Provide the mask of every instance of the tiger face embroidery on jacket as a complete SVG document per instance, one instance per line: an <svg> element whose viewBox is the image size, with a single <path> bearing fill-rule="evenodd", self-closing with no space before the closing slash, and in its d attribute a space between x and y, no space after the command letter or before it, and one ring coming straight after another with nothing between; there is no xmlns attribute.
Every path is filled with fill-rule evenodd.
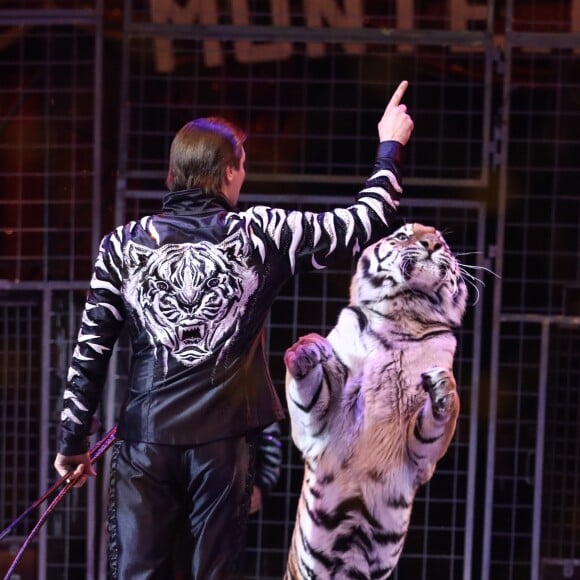
<svg viewBox="0 0 580 580"><path fill-rule="evenodd" d="M315 333L302 337L285 353L286 391L293 440L306 462L285 579L384 578L390 576L402 553L416 491L432 477L437 461L445 454L453 436L460 407L452 367L457 342L452 332L460 325L466 307L467 289L459 265L439 231L416 223L406 225L366 249L359 258L351 286L349 305L341 311L337 323L326 338Z"/></svg>
<svg viewBox="0 0 580 580"><path fill-rule="evenodd" d="M236 234L217 245L204 242L176 244L165 244L155 250L129 241L125 258L127 272L124 293L128 301L137 313L152 342L164 351L164 357L170 354L186 366L193 366L205 360L212 353L234 336L242 314L258 285L258 275L247 261L248 250L242 235Z"/></svg>

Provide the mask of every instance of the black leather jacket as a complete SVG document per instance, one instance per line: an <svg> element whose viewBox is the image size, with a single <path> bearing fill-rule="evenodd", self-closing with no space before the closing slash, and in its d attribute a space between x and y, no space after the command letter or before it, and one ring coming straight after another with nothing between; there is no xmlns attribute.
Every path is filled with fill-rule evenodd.
<svg viewBox="0 0 580 580"><path fill-rule="evenodd" d="M401 191L398 163L400 144L386 141L380 144L373 174L351 207L322 213L287 211L260 206L244 211L232 210L220 196L208 196L197 190L173 192L166 195L161 213L122 225L103 238L95 264L77 342L68 375L61 419L59 452L67 456L86 452L91 420L100 400L110 356L123 324L127 324L131 338L132 356L127 396L118 427L118 436L128 440L177 445L193 445L242 434L284 418L283 410L272 384L264 351L263 327L270 308L284 283L295 273L323 268L339 253L351 255L401 225L395 211Z"/></svg>

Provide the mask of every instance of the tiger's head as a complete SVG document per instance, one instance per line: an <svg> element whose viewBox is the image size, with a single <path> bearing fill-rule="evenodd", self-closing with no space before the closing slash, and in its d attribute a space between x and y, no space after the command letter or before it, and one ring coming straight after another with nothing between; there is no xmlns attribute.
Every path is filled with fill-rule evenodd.
<svg viewBox="0 0 580 580"><path fill-rule="evenodd" d="M216 351L217 346L229 340L238 329L239 320L258 284L258 276L254 268L248 264L244 240L232 236L216 246L206 242L175 244L169 244L153 249L130 242L127 247L125 261L127 272L124 294L139 317L153 344L163 349L186 366L193 366L205 360Z"/></svg>
<svg viewBox="0 0 580 580"><path fill-rule="evenodd" d="M460 265L449 248L440 232L434 228L417 223L409 223L365 249L358 261L356 271L351 284L351 304L391 318L403 319L409 316L426 324L441 323L453 327L459 326L466 308L467 288L460 270Z"/></svg>

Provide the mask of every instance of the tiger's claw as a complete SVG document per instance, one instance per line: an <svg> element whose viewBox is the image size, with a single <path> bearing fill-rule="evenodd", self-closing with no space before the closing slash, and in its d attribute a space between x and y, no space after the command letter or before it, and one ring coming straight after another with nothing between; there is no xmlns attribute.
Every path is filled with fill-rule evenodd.
<svg viewBox="0 0 580 580"><path fill-rule="evenodd" d="M299 380L303 378L311 372L315 368L329 359L333 352L332 347L327 339L315 333L311 333L299 338L296 343L286 351L284 358L285 365L289 372L295 379Z"/></svg>
<svg viewBox="0 0 580 580"><path fill-rule="evenodd" d="M455 380L453 374L449 371L440 367L435 367L421 374L423 387L428 393L431 399L434 411L439 414L444 414L449 411L453 403L456 386Z"/></svg>

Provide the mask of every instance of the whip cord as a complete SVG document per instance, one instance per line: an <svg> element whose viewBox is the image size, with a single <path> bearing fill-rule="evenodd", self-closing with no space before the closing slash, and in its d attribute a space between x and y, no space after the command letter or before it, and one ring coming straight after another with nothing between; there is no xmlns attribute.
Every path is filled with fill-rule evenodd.
<svg viewBox="0 0 580 580"><path fill-rule="evenodd" d="M68 474L66 474L57 481L27 509L20 515L5 529L0 534L0 541L11 531L29 514L40 505L55 491L64 484L65 484L41 515L37 522L22 544L4 578L4 580L9 580L16 567L22 558L24 552L32 540L53 511L65 496L75 485L77 478L73 478ZM112 445L115 440L116 434L116 425L89 451L91 465L97 461L100 456Z"/></svg>

